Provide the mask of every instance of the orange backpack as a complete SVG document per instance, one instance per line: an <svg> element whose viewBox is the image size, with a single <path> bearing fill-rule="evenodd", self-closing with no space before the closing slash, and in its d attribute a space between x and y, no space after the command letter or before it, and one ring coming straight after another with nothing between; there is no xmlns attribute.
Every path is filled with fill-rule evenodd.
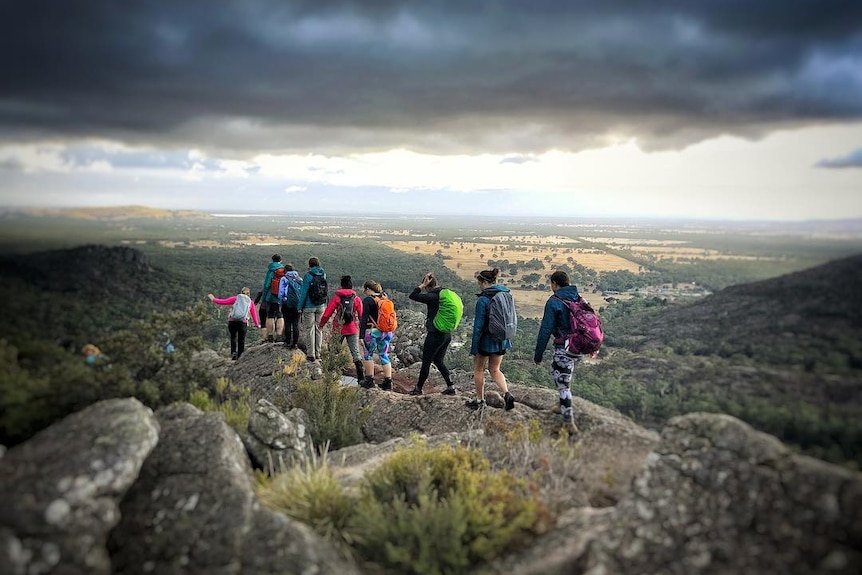
<svg viewBox="0 0 862 575"><path fill-rule="evenodd" d="M373 297L378 307L378 313L376 323L372 318L372 323L382 332L393 332L397 327L397 320L393 302L386 296Z"/></svg>

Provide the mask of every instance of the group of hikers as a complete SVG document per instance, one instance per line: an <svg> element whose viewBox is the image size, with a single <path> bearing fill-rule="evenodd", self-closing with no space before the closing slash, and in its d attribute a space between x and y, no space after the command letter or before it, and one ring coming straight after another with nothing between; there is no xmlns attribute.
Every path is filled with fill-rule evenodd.
<svg viewBox="0 0 862 575"><path fill-rule="evenodd" d="M317 257L308 258L308 269L302 277L292 264L283 264L281 254L273 254L261 289L253 301L247 286L233 297L217 298L211 293L207 296L214 304L232 306L228 320L231 358L236 360L243 354L249 320L260 330L262 342L276 342L283 336L284 346L293 349L298 348L300 319L306 330L306 357L309 362L320 361L324 327L332 318L333 328L347 345L355 367L358 384L367 389L375 387L374 354L378 356L383 374L379 389L392 391L392 367L389 352L397 321L393 303L377 281L364 281L361 297L355 292L351 275L343 275L332 299L328 297L326 275ZM497 282L500 269L479 270L475 275L479 291L475 309L470 351L473 362L474 397L465 403L469 408L479 410L485 407L485 369L502 394L505 410L513 410L515 402L501 368L503 356L511 349L517 322L512 295L507 287ZM581 303L592 312L564 271L555 271L549 276L553 295L547 300L536 342L534 361L540 366L549 339L554 336L551 371L559 396L563 424L574 429L571 394L571 380L574 367L584 358L583 351L570 347L571 334L575 329L571 310ZM427 306L425 326L427 333L423 346L419 377L410 395L422 395L433 363L446 384L443 394L452 395L456 393L445 358L463 310L460 298L453 291L442 287L434 274L428 272L408 297Z"/></svg>

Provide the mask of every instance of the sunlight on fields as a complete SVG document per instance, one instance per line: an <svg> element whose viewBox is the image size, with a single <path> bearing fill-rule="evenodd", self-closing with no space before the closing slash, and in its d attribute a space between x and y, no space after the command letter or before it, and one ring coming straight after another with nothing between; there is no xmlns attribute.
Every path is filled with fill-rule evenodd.
<svg viewBox="0 0 862 575"><path fill-rule="evenodd" d="M488 268L488 260L528 261L537 258L544 262L546 268L540 273L545 278L558 266L565 264L570 266L575 263L591 268L598 272L606 271L627 270L637 274L639 268L638 264L615 255L602 252L598 250L578 248L575 240L558 236L494 236L495 243L467 242L439 242L434 240L414 241L383 241L385 245L407 253L433 255L439 252L444 258L442 263L463 279L473 280L475 272ZM523 270L513 276L502 270L499 280L511 289L518 305L518 313L526 317L541 317L546 300L551 295L551 291L525 290L516 287L522 277L531 274L533 270ZM606 305L607 301L598 293L583 293L584 297L594 306Z"/></svg>

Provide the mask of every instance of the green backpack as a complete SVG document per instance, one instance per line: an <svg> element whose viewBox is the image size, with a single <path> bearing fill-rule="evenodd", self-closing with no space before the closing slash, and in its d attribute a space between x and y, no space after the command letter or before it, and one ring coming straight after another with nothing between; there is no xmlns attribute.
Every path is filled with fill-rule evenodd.
<svg viewBox="0 0 862 575"><path fill-rule="evenodd" d="M463 313L463 303L459 295L450 289L444 288L439 293L439 309L433 321L435 328L444 333L448 333L454 331L458 326L461 320Z"/></svg>

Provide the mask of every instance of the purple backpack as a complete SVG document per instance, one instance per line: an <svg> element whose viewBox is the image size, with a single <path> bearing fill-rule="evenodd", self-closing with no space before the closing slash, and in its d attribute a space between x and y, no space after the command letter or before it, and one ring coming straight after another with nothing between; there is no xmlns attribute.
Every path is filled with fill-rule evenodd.
<svg viewBox="0 0 862 575"><path fill-rule="evenodd" d="M563 336L561 340L555 340L557 344L563 343L566 353L571 356L582 355L596 355L601 347L604 336L601 320L587 301L582 296L575 300L567 300L554 296L562 302L569 311L570 326L569 333Z"/></svg>

